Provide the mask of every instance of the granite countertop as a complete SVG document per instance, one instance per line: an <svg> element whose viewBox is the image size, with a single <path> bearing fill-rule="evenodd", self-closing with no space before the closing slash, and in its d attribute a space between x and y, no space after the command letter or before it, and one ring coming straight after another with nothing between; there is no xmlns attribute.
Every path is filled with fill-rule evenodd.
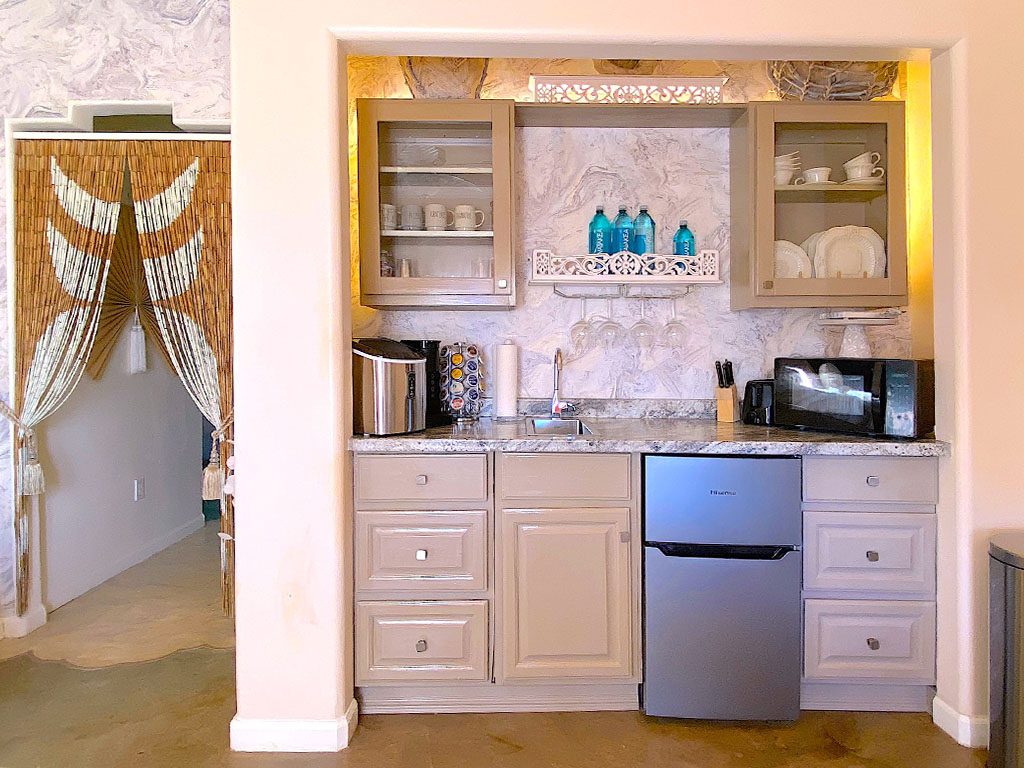
<svg viewBox="0 0 1024 768"><path fill-rule="evenodd" d="M720 424L712 420L659 418L588 418L583 419L594 434L576 437L539 437L527 435L525 420L502 422L484 418L475 423L431 428L416 434L384 437L355 436L350 439L350 448L357 453L461 453L497 450L520 452L768 454L798 455L895 456L923 457L949 455L950 445L933 439L905 440L871 438L732 423Z"/></svg>

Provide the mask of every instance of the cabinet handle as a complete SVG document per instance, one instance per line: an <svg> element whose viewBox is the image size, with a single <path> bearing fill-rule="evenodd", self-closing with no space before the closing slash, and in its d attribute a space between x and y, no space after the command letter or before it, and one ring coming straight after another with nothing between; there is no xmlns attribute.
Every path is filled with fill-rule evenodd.
<svg viewBox="0 0 1024 768"><path fill-rule="evenodd" d="M866 477L866 484L871 487L878 487L880 484L880 479L878 476L870 475Z"/></svg>
<svg viewBox="0 0 1024 768"><path fill-rule="evenodd" d="M415 481L417 485L422 486L427 485L428 481L428 476L424 474L416 475Z"/></svg>
<svg viewBox="0 0 1024 768"><path fill-rule="evenodd" d="M425 549L418 549L415 554L416 560L419 561L426 561L428 557L428 551Z"/></svg>
<svg viewBox="0 0 1024 768"><path fill-rule="evenodd" d="M620 543L629 543L631 540L631 533L628 531L621 531L619 535Z"/></svg>
<svg viewBox="0 0 1024 768"><path fill-rule="evenodd" d="M868 638L866 642L869 648L874 651L879 650L880 646L880 642L875 638Z"/></svg>
<svg viewBox="0 0 1024 768"><path fill-rule="evenodd" d="M876 551L868 550L866 553L866 557L869 562L879 562L879 553Z"/></svg>
<svg viewBox="0 0 1024 768"><path fill-rule="evenodd" d="M500 279L497 281L497 285L499 289L506 289L508 286L508 281L504 279Z"/></svg>
<svg viewBox="0 0 1024 768"><path fill-rule="evenodd" d="M424 638L416 642L415 648L417 653L421 653L427 651L427 642Z"/></svg>
<svg viewBox="0 0 1024 768"><path fill-rule="evenodd" d="M766 280L764 281L763 282L763 288L769 290L773 289L774 284L773 280Z"/></svg>

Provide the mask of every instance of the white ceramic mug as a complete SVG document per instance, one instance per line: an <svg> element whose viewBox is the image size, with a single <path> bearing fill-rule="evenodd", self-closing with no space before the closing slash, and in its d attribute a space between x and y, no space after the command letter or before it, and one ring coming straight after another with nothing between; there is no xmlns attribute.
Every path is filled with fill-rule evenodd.
<svg viewBox="0 0 1024 768"><path fill-rule="evenodd" d="M865 152L853 158L843 165L863 163L868 164L873 166L880 162L881 156L879 152Z"/></svg>
<svg viewBox="0 0 1024 768"><path fill-rule="evenodd" d="M395 205L384 203L381 206L381 229L386 230L394 230L398 229L398 211Z"/></svg>
<svg viewBox="0 0 1024 768"><path fill-rule="evenodd" d="M800 178L796 179L795 184L811 184L828 182L831 172L831 168L827 167L817 167L805 170Z"/></svg>
<svg viewBox="0 0 1024 768"><path fill-rule="evenodd" d="M875 178L881 179L885 173L885 169L879 166L863 165L858 165L845 168L848 180L854 181L857 180L865 180Z"/></svg>
<svg viewBox="0 0 1024 768"><path fill-rule="evenodd" d="M465 231L478 229L482 226L485 219L485 215L483 211L476 209L471 205L459 205L454 208L454 227L456 230Z"/></svg>
<svg viewBox="0 0 1024 768"><path fill-rule="evenodd" d="M424 210L421 205L411 204L401 206L401 216L400 221L401 229L406 230L424 230Z"/></svg>
<svg viewBox="0 0 1024 768"><path fill-rule="evenodd" d="M782 170L776 169L774 175L774 180L775 186L786 186L790 185L795 174L795 170Z"/></svg>
<svg viewBox="0 0 1024 768"><path fill-rule="evenodd" d="M454 214L441 204L429 204L424 207L426 229L433 231L441 231L452 225L454 221Z"/></svg>

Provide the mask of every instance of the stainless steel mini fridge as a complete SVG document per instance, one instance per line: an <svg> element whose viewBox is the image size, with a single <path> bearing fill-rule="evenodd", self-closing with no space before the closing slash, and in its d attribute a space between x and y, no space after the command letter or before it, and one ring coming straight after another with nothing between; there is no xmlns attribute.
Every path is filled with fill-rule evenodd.
<svg viewBox="0 0 1024 768"><path fill-rule="evenodd" d="M799 713L801 662L801 463L796 457L657 456L644 456L644 656L643 709L648 715L714 719L793 720Z"/></svg>

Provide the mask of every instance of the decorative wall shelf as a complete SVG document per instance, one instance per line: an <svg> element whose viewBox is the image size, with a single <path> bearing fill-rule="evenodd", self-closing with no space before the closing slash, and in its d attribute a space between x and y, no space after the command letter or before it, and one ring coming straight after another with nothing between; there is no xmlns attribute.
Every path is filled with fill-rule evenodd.
<svg viewBox="0 0 1024 768"><path fill-rule="evenodd" d="M546 250L534 250L531 261L531 283L554 285L561 287L576 286L657 286L666 287L721 283L719 272L719 252L715 250L701 250L693 257L685 256L646 254L641 255L624 251L613 254L596 254L560 256Z"/></svg>
<svg viewBox="0 0 1024 768"><path fill-rule="evenodd" d="M606 75L597 74L589 76L535 75L529 79L535 102L559 103L700 104L716 104L721 102L721 91L727 77L684 77L662 76Z"/></svg>

